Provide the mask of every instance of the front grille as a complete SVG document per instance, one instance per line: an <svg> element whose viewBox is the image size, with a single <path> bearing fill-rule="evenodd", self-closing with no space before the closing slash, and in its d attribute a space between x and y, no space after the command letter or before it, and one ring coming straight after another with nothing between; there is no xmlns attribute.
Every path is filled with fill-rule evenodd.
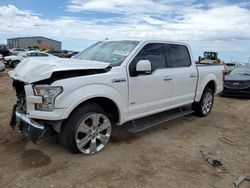
<svg viewBox="0 0 250 188"><path fill-rule="evenodd" d="M225 81L224 83L224 87L231 89L246 89L250 87L250 81Z"/></svg>

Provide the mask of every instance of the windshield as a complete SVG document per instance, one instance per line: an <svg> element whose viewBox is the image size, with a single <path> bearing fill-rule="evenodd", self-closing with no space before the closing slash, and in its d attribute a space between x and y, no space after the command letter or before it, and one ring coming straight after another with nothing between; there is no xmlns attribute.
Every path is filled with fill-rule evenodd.
<svg viewBox="0 0 250 188"><path fill-rule="evenodd" d="M250 66L240 66L235 68L231 71L230 75L245 75L250 76Z"/></svg>
<svg viewBox="0 0 250 188"><path fill-rule="evenodd" d="M110 66L119 66L136 46L137 46L139 42L137 41L129 41L123 40L125 41L105 41L99 42L91 46L82 52L78 54L75 58L76 59L86 60L99 61L110 63Z"/></svg>

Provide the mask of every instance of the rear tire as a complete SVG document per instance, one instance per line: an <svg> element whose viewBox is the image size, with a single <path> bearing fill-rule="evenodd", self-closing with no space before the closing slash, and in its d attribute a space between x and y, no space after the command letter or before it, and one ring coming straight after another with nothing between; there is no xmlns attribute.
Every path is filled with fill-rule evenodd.
<svg viewBox="0 0 250 188"><path fill-rule="evenodd" d="M98 105L93 103L89 103L83 105L75 110L63 124L59 136L60 140L63 146L69 150L74 153L82 153L87 155L91 155L96 153L102 150L108 142L111 135L112 128L110 119L105 114L103 109Z"/></svg>
<svg viewBox="0 0 250 188"><path fill-rule="evenodd" d="M203 117L207 116L210 112L213 106L214 97L214 93L212 89L210 88L205 88L201 98L199 102L194 102L192 106L192 108L195 112L196 115Z"/></svg>

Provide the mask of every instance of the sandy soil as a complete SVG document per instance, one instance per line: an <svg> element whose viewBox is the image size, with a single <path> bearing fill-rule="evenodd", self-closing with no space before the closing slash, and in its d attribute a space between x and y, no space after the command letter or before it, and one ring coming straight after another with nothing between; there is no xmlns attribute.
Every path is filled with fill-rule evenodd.
<svg viewBox="0 0 250 188"><path fill-rule="evenodd" d="M19 133L12 131L8 124L12 106L15 102L15 95L11 85L11 81L6 72L0 74L0 183L0 187L109 187L188 187L192 188L209 187L227 188L234 187L233 182L239 175L250 173L250 100L236 99L216 97L214 107L209 116L205 118L201 118L191 115L162 125L150 130L134 135L129 135L124 127L115 130L110 142L103 151L93 156L84 156L80 154L71 154L58 143L56 136L48 136L42 141L40 145L35 145L21 136ZM215 157L223 163L226 168L226 173L217 173L214 168L207 163L203 158L200 152L201 149L211 152ZM226 136L237 145L230 145L218 139L222 136ZM241 185L242 188L250 188L250 182L245 181Z"/></svg>

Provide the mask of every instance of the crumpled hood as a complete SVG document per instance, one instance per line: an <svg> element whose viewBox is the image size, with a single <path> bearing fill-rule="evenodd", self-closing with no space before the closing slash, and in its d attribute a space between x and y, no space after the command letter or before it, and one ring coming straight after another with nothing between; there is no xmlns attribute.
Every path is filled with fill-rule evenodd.
<svg viewBox="0 0 250 188"><path fill-rule="evenodd" d="M35 58L29 59L29 58L21 61L18 65L14 70L9 72L10 77L16 80L18 80L27 83L31 83L50 78L53 72L61 71L74 70L98 69L102 69L107 68L110 64L108 63L96 61L82 60L75 59L57 58L47 59L49 58Z"/></svg>

